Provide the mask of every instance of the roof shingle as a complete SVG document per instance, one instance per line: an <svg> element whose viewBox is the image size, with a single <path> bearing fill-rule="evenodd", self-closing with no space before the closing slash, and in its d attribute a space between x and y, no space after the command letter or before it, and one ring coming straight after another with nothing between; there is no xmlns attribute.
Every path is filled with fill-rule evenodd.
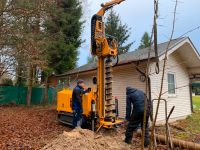
<svg viewBox="0 0 200 150"><path fill-rule="evenodd" d="M123 64L137 61L142 60L148 59L148 53L150 49L150 58L154 58L155 57L155 53L153 49L151 49L151 51L149 46L148 48L140 49L123 54L119 55L119 63L117 64ZM84 65L69 71L61 75L57 75L60 76L61 76L73 74L88 71L97 69L96 68L96 62L94 62L92 63L86 64ZM169 41L167 42L166 42L158 44L158 56L160 56L164 54L168 45ZM169 50L171 49L181 42L187 38L178 38L176 39L171 40L169 48Z"/></svg>

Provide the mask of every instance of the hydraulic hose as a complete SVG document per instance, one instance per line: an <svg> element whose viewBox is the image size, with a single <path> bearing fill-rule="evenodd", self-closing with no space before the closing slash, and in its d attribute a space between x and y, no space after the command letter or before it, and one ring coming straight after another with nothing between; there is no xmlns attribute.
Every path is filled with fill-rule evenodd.
<svg viewBox="0 0 200 150"><path fill-rule="evenodd" d="M136 69L139 73L145 77L145 79L148 78L148 87L149 91L148 92L149 100L151 100L151 80L149 76L147 78L146 74L137 67L136 68Z"/></svg>
<svg viewBox="0 0 200 150"><path fill-rule="evenodd" d="M115 65L113 67L117 66L119 62L119 55L117 53L116 60L117 58Z"/></svg>

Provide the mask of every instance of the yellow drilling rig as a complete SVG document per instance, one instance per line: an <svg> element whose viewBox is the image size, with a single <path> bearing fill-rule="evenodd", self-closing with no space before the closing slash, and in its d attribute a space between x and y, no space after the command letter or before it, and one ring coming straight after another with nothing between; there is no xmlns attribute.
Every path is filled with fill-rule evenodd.
<svg viewBox="0 0 200 150"><path fill-rule="evenodd" d="M118 120L118 101L113 97L112 92L112 69L113 65L112 60L118 55L117 42L114 38L106 37L104 25L104 16L105 12L112 8L114 6L126 0L113 0L101 5L101 9L92 17L91 22L91 51L92 55L98 57L97 64L97 77L92 80L96 88L91 90L91 92L86 95L83 95L82 99L83 111L83 115L85 120L87 120L87 125L91 127L92 131L99 127L112 128L123 123L123 120ZM67 124L72 125L73 112L72 111L72 91L68 89L65 89L57 93L57 104L58 118L60 122Z"/></svg>

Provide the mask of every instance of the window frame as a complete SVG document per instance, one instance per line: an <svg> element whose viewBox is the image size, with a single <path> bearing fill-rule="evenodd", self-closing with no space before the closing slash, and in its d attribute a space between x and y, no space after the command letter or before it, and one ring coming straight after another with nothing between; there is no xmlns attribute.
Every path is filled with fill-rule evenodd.
<svg viewBox="0 0 200 150"><path fill-rule="evenodd" d="M167 92L168 90L167 94L168 92L168 97L176 97L177 95L176 84L177 86L176 81L176 74L173 72L168 72L167 75ZM169 93L169 80L168 79L169 75L173 75L174 77L174 89L175 87L174 92L175 93Z"/></svg>

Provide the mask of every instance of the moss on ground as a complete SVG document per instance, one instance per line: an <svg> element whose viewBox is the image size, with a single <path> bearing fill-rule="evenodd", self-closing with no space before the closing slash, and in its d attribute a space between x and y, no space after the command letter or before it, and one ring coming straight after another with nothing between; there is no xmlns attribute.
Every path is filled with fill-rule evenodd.
<svg viewBox="0 0 200 150"><path fill-rule="evenodd" d="M175 136L182 139L186 139L190 138L195 137L195 136L200 134L200 110L195 110L195 111L192 115L188 116L185 120L178 121L178 125L182 127L184 129L185 129L186 132L177 132L177 134Z"/></svg>
<svg viewBox="0 0 200 150"><path fill-rule="evenodd" d="M185 139L190 139L195 138L195 137L200 135L200 96L194 96L193 99L194 113L186 118L185 120L178 121L178 125L182 127L187 132L178 132L174 135L178 138Z"/></svg>
<svg viewBox="0 0 200 150"><path fill-rule="evenodd" d="M196 142L198 143L200 140L200 96L195 96L194 98L193 96L194 113L186 118L186 119L178 121L174 123L171 124L174 126L171 126L171 134L175 137L179 139L183 139L184 140ZM166 127L162 126L158 129L160 133L165 133L165 128Z"/></svg>

